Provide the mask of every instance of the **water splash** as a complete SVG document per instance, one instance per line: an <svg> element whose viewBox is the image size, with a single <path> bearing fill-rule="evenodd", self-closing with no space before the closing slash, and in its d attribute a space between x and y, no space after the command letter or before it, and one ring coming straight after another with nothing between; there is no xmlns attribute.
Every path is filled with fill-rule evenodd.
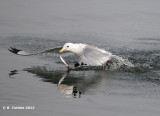
<svg viewBox="0 0 160 116"><path fill-rule="evenodd" d="M158 50L153 50L149 51L145 50L130 50L126 51L124 50L121 50L117 51L117 54L120 54L124 56L128 61L133 62L131 63L135 66L133 67L129 67L122 65L121 64L119 68L117 65L117 69L121 71L135 73L145 73L155 70L155 71L160 69L160 51Z"/></svg>
<svg viewBox="0 0 160 116"><path fill-rule="evenodd" d="M85 66L74 69L75 70L102 70L117 71L121 71L135 73L143 73L154 70L159 70L160 68L160 51L158 50L153 50L149 51L143 50L132 50L120 49L113 52L118 55L114 55L112 59L114 62L114 63L109 65L109 66L104 68L104 66L92 67L87 67ZM73 57L66 57L65 60L70 64L74 64L75 61L76 63L77 57L71 56ZM124 58L120 57L123 56Z"/></svg>

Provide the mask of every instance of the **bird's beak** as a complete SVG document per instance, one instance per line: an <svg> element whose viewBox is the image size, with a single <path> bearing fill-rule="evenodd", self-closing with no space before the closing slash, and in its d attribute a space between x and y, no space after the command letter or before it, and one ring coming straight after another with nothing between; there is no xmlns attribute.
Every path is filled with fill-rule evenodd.
<svg viewBox="0 0 160 116"><path fill-rule="evenodd" d="M65 49L61 49L59 52L61 53L67 50Z"/></svg>

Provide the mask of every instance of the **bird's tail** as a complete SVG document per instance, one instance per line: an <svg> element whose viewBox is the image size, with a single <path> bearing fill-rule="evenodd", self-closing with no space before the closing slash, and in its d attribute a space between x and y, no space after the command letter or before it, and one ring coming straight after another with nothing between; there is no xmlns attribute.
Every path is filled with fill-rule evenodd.
<svg viewBox="0 0 160 116"><path fill-rule="evenodd" d="M134 63L133 65L128 59L124 59L121 57L116 55L112 55L111 58L116 59L119 65L125 65L130 67L134 67Z"/></svg>

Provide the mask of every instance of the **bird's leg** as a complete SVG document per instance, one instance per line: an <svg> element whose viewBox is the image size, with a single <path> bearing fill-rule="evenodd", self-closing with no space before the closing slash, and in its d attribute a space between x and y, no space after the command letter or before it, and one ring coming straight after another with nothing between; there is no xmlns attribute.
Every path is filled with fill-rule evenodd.
<svg viewBox="0 0 160 116"><path fill-rule="evenodd" d="M69 73L71 69L68 65L67 70L68 74Z"/></svg>
<svg viewBox="0 0 160 116"><path fill-rule="evenodd" d="M68 73L70 71L70 67L62 57L60 54L59 56L61 60L67 68Z"/></svg>
<svg viewBox="0 0 160 116"><path fill-rule="evenodd" d="M74 67L76 67L80 66L80 65L77 61L74 65Z"/></svg>
<svg viewBox="0 0 160 116"><path fill-rule="evenodd" d="M83 61L81 64L77 62L75 62L74 66L75 68L79 66L86 66L88 64L84 64Z"/></svg>
<svg viewBox="0 0 160 116"><path fill-rule="evenodd" d="M110 64L114 65L112 64L115 63L111 60L108 60L106 63L107 68L109 65Z"/></svg>

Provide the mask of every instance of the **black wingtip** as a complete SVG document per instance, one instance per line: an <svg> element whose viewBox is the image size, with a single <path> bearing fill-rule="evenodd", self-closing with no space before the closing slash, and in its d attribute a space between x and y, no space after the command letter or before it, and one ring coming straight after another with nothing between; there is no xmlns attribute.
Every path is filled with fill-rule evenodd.
<svg viewBox="0 0 160 116"><path fill-rule="evenodd" d="M9 51L15 54L18 54L19 51L22 51L16 48L10 47L10 49L8 49Z"/></svg>

